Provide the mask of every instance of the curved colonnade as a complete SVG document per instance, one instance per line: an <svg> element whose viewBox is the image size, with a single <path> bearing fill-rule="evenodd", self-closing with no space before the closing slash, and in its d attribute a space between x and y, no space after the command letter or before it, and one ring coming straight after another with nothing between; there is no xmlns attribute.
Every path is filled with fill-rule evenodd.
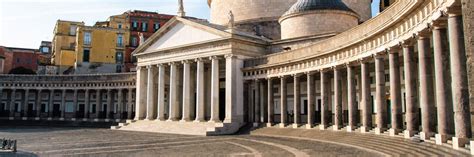
<svg viewBox="0 0 474 157"><path fill-rule="evenodd" d="M466 61L460 0L403 0L395 3L378 16L350 30L311 46L291 51L273 54L245 61L244 76L246 82L249 119L257 124L266 122L268 127L278 123L281 128L291 124L295 128L304 125L309 129L318 124L320 129L325 130L331 125L334 130L345 129L350 132L356 130L378 134L387 133L392 136L402 134L406 139L417 135L423 140L430 140L433 136L438 145L450 141L455 149L463 148L471 138L471 125L467 79Z"/></svg>

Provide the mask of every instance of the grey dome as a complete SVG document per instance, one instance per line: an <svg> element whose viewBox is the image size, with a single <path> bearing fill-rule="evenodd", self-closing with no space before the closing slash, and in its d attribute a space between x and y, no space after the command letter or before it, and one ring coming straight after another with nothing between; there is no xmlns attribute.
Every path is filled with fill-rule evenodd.
<svg viewBox="0 0 474 157"><path fill-rule="evenodd" d="M356 13L352 10L345 4L340 0L299 0L282 16L298 13L315 10L336 10L347 11L349 12Z"/></svg>

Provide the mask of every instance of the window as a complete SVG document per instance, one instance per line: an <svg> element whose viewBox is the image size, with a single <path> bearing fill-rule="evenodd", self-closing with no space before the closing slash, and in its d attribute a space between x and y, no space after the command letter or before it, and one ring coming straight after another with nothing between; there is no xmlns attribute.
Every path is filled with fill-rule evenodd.
<svg viewBox="0 0 474 157"><path fill-rule="evenodd" d="M90 52L90 50L88 49L84 49L83 56L83 62L89 62Z"/></svg>
<svg viewBox="0 0 474 157"><path fill-rule="evenodd" d="M123 63L123 52L120 52L120 51L116 53L116 63Z"/></svg>
<svg viewBox="0 0 474 157"><path fill-rule="evenodd" d="M134 36L134 38L133 36L131 41L132 41L131 45L135 47L138 45L137 42L137 40L138 42L137 37Z"/></svg>
<svg viewBox="0 0 474 157"><path fill-rule="evenodd" d="M122 24L120 22L118 25L118 29L122 29Z"/></svg>
<svg viewBox="0 0 474 157"><path fill-rule="evenodd" d="M18 63L20 63L20 58L17 58L16 61Z"/></svg>
<svg viewBox="0 0 474 157"><path fill-rule="evenodd" d="M119 47L123 47L123 35L122 34L118 34L117 39L117 46Z"/></svg>
<svg viewBox="0 0 474 157"><path fill-rule="evenodd" d="M142 31L145 32L146 32L148 28L147 29L148 25L146 22L143 22L142 25Z"/></svg>
<svg viewBox="0 0 474 157"><path fill-rule="evenodd" d="M42 53L49 53L49 47L42 47Z"/></svg>
<svg viewBox="0 0 474 157"><path fill-rule="evenodd" d="M69 35L76 35L76 31L77 27L78 26L72 25L71 24L70 29Z"/></svg>
<svg viewBox="0 0 474 157"><path fill-rule="evenodd" d="M160 23L158 22L156 23L154 23L154 31L156 32L160 27Z"/></svg>
<svg viewBox="0 0 474 157"><path fill-rule="evenodd" d="M132 24L132 28L136 30L138 27L138 22L137 21L133 21Z"/></svg>
<svg viewBox="0 0 474 157"><path fill-rule="evenodd" d="M84 45L90 45L91 43L91 33L89 32L85 32L84 37Z"/></svg>
<svg viewBox="0 0 474 157"><path fill-rule="evenodd" d="M74 107L72 102L68 102L67 101L66 106L65 112L71 113L74 112Z"/></svg>

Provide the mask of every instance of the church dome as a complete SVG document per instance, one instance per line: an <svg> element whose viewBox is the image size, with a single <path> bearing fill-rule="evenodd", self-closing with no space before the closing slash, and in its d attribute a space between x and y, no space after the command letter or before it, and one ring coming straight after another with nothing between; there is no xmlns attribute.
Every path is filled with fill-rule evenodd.
<svg viewBox="0 0 474 157"><path fill-rule="evenodd" d="M289 15L297 13L300 13L308 11L319 10L335 10L346 11L354 13L356 13L352 10L345 4L340 0L298 0L283 16Z"/></svg>

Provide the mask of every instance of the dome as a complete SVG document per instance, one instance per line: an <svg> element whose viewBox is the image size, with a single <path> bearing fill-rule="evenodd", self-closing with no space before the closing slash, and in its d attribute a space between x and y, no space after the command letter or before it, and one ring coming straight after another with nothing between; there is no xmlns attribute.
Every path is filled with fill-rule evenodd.
<svg viewBox="0 0 474 157"><path fill-rule="evenodd" d="M318 10L336 10L347 11L349 12L356 13L352 10L345 4L340 0L298 0L283 16L309 11Z"/></svg>

